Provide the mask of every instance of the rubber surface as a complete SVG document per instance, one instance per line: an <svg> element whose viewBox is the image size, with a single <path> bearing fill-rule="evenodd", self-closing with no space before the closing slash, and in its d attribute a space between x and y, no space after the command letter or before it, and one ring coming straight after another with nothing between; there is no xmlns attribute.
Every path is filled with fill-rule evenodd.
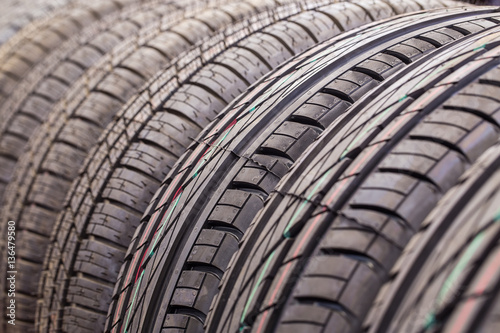
<svg viewBox="0 0 500 333"><path fill-rule="evenodd" d="M91 285L88 280L97 277L114 282L119 271L107 271L104 278L100 260L89 260L83 268L79 262L91 251L97 251L96 257L107 249L113 249L113 257L106 260L117 267L121 264L119 246L123 258L135 226L140 222L140 214L147 208L148 202L166 174L165 168L171 166L202 128L230 101L244 90L252 82L275 66L280 58L290 57L289 49L302 50L316 42L317 38L326 39L329 34L341 32L325 14L317 13L322 25L312 26L309 31L293 22L308 22L313 14L309 11L298 17L285 19L302 10L299 6L291 5L234 25L180 57L179 61L148 84L148 88L124 108L109 127L98 146L86 161L84 171L74 185L63 213L52 237L53 246L49 250L45 283L42 287L44 298L39 307L41 313L47 305L53 308L71 300L73 308L81 300L88 309L91 300L102 305L111 302L111 295L104 297L102 293L94 292L98 288L112 292L112 287L95 282ZM231 80L229 86L234 88L226 90L220 95L207 87L228 86L227 80ZM279 48L274 47L279 36L286 40L286 44ZM84 283L86 289L81 298L76 299L73 295L81 291ZM75 237L82 240L83 246L72 244ZM255 48L263 41L267 42L266 48ZM60 271L71 272L61 280ZM126 185L117 191L119 182ZM309 2L308 6L312 8L315 3Z"/></svg>
<svg viewBox="0 0 500 333"><path fill-rule="evenodd" d="M2 13L0 13L0 45L4 43L18 31L31 22L37 19L39 19L47 15L58 8L68 4L76 0L36 0L32 1L14 0L4 0L2 4Z"/></svg>
<svg viewBox="0 0 500 333"><path fill-rule="evenodd" d="M18 84L34 65L41 61L64 41L76 34L85 26L101 19L107 15L121 9L135 0L116 0L105 2L94 0L89 0L84 3L76 2L68 5L54 12L42 20L38 20L27 26L19 32L6 43L0 46L0 101L2 101L14 91Z"/></svg>
<svg viewBox="0 0 500 333"><path fill-rule="evenodd" d="M140 33L117 45L81 76L51 112L48 120L39 129L28 145L26 151L16 167L16 176L9 185L7 201L1 219L7 221L16 220L17 245L19 249L17 260L18 271L24 272L17 277L18 322L31 322L35 319L38 285L45 253L53 225L64 202L64 198L88 151L92 147L107 124L113 120L113 116L127 100L152 76L172 59L204 37L213 34L222 27L245 16L267 10L275 2L260 0L241 1L237 7L230 1L216 1L208 7L196 5L190 11L184 10L172 13ZM88 326L88 330L93 330L92 324L104 325L85 313L82 317ZM70 322L63 330L81 329ZM56 328L64 323L56 320ZM39 329L51 328L53 326L44 326ZM52 318L58 318L57 311ZM213 22L214 14L218 19ZM80 315L75 311L75 318ZM3 247L6 240L2 239Z"/></svg>
<svg viewBox="0 0 500 333"><path fill-rule="evenodd" d="M65 42L25 75L15 91L0 106L0 114L5 116L0 126L0 201L16 167L17 160L24 150L29 140L43 122L47 119L50 112L70 88L87 69L100 59L115 46L137 34L146 27L160 21L162 16L181 10L191 3L183 0L183 5L176 5L172 1L156 0L147 3L130 6L115 14L109 15L99 22L92 24L75 37Z"/></svg>
<svg viewBox="0 0 500 333"><path fill-rule="evenodd" d="M242 125L245 132L231 142L232 132L227 136L228 145L219 146L219 139L225 138L228 132L222 129L237 127L235 118L211 124L198 139L188 155L184 155L152 202L133 240L116 290L118 298L110 313L110 318L120 316L115 325L107 328L154 331L160 327L190 330L199 330L210 303L211 296L207 291L214 291L230 257L237 247L237 241L245 230L253 215L261 206L264 199L300 152L308 146L321 130L333 118L325 117L323 124L307 119L273 123L270 117ZM289 72L281 78L266 78L249 93L249 101L242 102L240 98L226 110L233 116L238 118L238 110L244 105L250 108L251 99L269 88L268 83L276 81L283 82L292 70L286 67L278 72ZM255 135L259 128L267 128L268 132L276 131L276 137L295 137L285 141L271 140ZM362 80L363 88L352 94L353 98L358 98L376 81L371 78ZM317 95L317 103L336 100L333 94L325 91ZM431 44L420 43L426 52L436 48ZM257 141L264 148L253 156L251 152L259 147ZM315 105L308 108L318 110L329 104ZM290 112L285 106L280 105L276 111ZM349 74L358 80L363 76L358 72ZM348 84L338 82L338 89ZM444 44L454 39L441 39ZM395 36L389 36L386 40L392 40ZM389 66L384 69L389 75ZM135 320L134 315L144 320ZM338 69L339 77L344 73ZM337 110L340 114L343 104ZM347 60L349 55L343 54ZM404 64L399 60L396 64Z"/></svg>
<svg viewBox="0 0 500 333"><path fill-rule="evenodd" d="M58 53L61 44L72 37L79 34L85 27L101 20L111 14L121 10L136 0L116 0L108 1L90 0L88 1L77 1L61 8L45 18L35 21L24 28L7 42L0 46L0 106L0 119L2 119L0 126L1 139L0 144L0 209L3 201L6 189L6 185L10 179L14 167L15 159L22 150L22 146L29 129L20 136L16 133L25 129L16 128L16 124L10 124L10 119L14 116L17 109L7 103L7 99L12 95L23 93L27 86L23 84L24 80L32 71L36 71L36 66L55 52ZM57 98L58 89L62 83L56 80L45 85L45 95L49 94L49 98ZM43 118L44 111L51 108L45 106L43 101L35 100L34 105L29 105L36 110L32 113L40 113L39 117ZM4 132L9 129L15 133L4 138ZM29 124L34 120L27 119L20 125Z"/></svg>
<svg viewBox="0 0 500 333"><path fill-rule="evenodd" d="M444 332L497 332L500 327L499 317L500 255L498 243L500 235L500 143L487 150L438 204L423 223L419 231L408 245L391 272L392 279L388 281L379 294L372 310L364 325L364 332Z"/></svg>
<svg viewBox="0 0 500 333"><path fill-rule="evenodd" d="M404 247L442 195L457 182L459 177L486 149L497 141L500 135L496 100L490 100L496 88L489 80L497 76L498 52L495 48L498 40L498 15L494 11L484 17L485 21L475 21L480 17L465 19L475 11L468 10L461 13L465 21L457 26L451 10L439 17L441 29L420 35L419 39L434 44L438 41L447 44L412 63L353 104L348 111L339 116L298 161L276 189L254 221L222 282L220 291L207 320L207 332L227 332L242 331L263 332L314 331L358 332L365 317L379 289L388 277L388 273ZM290 93L285 86L275 98L270 97L263 103L282 107ZM458 32L465 33L466 26L471 33L454 41L444 42ZM405 25L404 32L426 21L421 18ZM388 30L398 31L397 24L377 31L378 38ZM225 140L230 141L224 149L234 151L231 132ZM357 40L352 38L347 45L360 50ZM252 115L237 120L245 124L256 116ZM393 56L400 46L385 50ZM480 98L481 108L471 109ZM472 28L480 22L486 30ZM214 160L221 164L223 153ZM331 80L336 76L328 76L324 81ZM301 96L308 97L304 89Z"/></svg>
<svg viewBox="0 0 500 333"><path fill-rule="evenodd" d="M25 200L14 194L14 209L7 212L7 216L15 216L18 221L25 220L25 216L33 216L44 224L21 231L28 237L33 237L38 243L38 249L45 249L48 239L39 234L41 230L50 230L58 211L63 205L63 199L87 151L97 139L100 132L129 97L139 90L141 85L158 70L164 66L183 50L188 48L205 35L211 35L227 24L252 14L266 11L280 3L271 1L247 1L235 3L219 1L200 13L184 11L185 18L178 14L173 13L162 21L162 25L158 25L114 50L84 75L57 106L50 118L30 144L33 153L28 152L26 161L21 160L19 170L21 186L14 181L10 186L21 195L26 194ZM96 329L91 325L103 326L98 316L79 309L71 309L67 321L59 321L56 317L63 317L64 307L59 308L59 303L52 303L50 318L55 321L42 323L38 326L42 330L61 326L65 329L88 327L89 331ZM113 278L100 268L99 276L114 283ZM41 250L30 254L39 263ZM35 175L30 172L38 166L39 175ZM101 313L105 305L95 304ZM117 263L111 260L109 270ZM30 252L26 252L24 258L29 259ZM113 71L108 65L113 61ZM137 49L137 43L144 46Z"/></svg>

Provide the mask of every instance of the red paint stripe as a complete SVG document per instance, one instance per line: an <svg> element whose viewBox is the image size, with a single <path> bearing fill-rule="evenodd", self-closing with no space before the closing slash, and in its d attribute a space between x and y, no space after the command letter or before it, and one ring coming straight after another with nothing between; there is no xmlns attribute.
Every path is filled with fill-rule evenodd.
<svg viewBox="0 0 500 333"><path fill-rule="evenodd" d="M180 187L179 187L174 196L172 202L176 200L177 196L181 193L180 191L182 190L182 186Z"/></svg>
<svg viewBox="0 0 500 333"><path fill-rule="evenodd" d="M294 257L298 254L305 243L306 240L318 222L322 215L323 214L319 214L315 219L306 232L294 253L293 256ZM278 291L284 281L284 278L289 269L290 265L291 267L291 262L289 262L286 269L285 270L282 274L278 283L273 292L272 297L270 300L269 305L273 303ZM264 316L261 320L258 328L257 333L260 333L264 323L266 316ZM323 209L324 213L325 209Z"/></svg>
<svg viewBox="0 0 500 333"><path fill-rule="evenodd" d="M493 279L500 268L500 251L498 251L494 259L487 268L482 275L480 279L476 284L474 288L472 293L476 295L482 295L490 284ZM471 315L473 311L478 300L477 298L469 298L465 304L462 308L457 317L457 320L453 324L449 332L461 332L467 320Z"/></svg>
<svg viewBox="0 0 500 333"><path fill-rule="evenodd" d="M170 195L177 181L180 176L180 174L178 174L173 180L171 184L170 184L160 203L161 204L156 207L160 207L164 205L167 199ZM143 242L149 231L150 227L150 225L148 225L148 228L144 234L143 233L143 238L141 239L141 243ZM165 214L165 212L162 217L162 219L164 218ZM149 220L152 221L153 221L153 219Z"/></svg>
<svg viewBox="0 0 500 333"><path fill-rule="evenodd" d="M466 322L468 318L468 316L462 316L460 315L454 323L450 331L451 332L459 332L461 331L463 326ZM466 302L462 309L461 313L469 313L473 310L475 303L476 305L477 300L472 298L469 298Z"/></svg>
<svg viewBox="0 0 500 333"><path fill-rule="evenodd" d="M300 251L305 243L306 240L308 236L309 236L321 217L323 212L327 211L325 210L327 209L323 208L322 212L318 215L310 226L306 233L302 238L302 239L293 255L293 257L297 256Z"/></svg>
<svg viewBox="0 0 500 333"><path fill-rule="evenodd" d="M143 244L151 229L154 224L154 220L152 218L148 224L146 231L143 234L139 243L139 244ZM165 211L161 219L161 220L163 219L166 213Z"/></svg>
<svg viewBox="0 0 500 333"><path fill-rule="evenodd" d="M447 88L448 88L449 83L448 85L438 87L423 100L414 108L410 111L416 111L424 107L430 99L434 97L436 94L440 93Z"/></svg>
<svg viewBox="0 0 500 333"><path fill-rule="evenodd" d="M167 199L170 195L175 186L174 186L178 179L181 175L179 173L174 179L170 185L168 186L167 191L161 200L159 207L163 206L167 200Z"/></svg>
<svg viewBox="0 0 500 333"><path fill-rule="evenodd" d="M130 267L134 267L139 257L139 252L136 252L136 255L135 253L134 258ZM125 285L128 284L130 277L131 277L132 269L130 269L128 273L125 281Z"/></svg>
<svg viewBox="0 0 500 333"><path fill-rule="evenodd" d="M378 143L374 145L373 145L369 152L358 162L348 176L349 177L355 174L357 171L366 160L373 152L377 147ZM381 140L383 141L387 139L392 133L406 118L410 116L410 114L406 114L397 121L388 131L382 138ZM336 196L345 185L345 182L346 184L348 178L345 178L343 182L339 187L332 195L328 200L326 204L327 206L330 205Z"/></svg>
<svg viewBox="0 0 500 333"><path fill-rule="evenodd" d="M139 272L141 271L142 264L147 252L148 252L149 248L149 245L146 249L146 250L143 255L139 266L138 267L135 279L134 281L134 285L135 285L138 279ZM156 235L156 232L155 233Z"/></svg>
<svg viewBox="0 0 500 333"><path fill-rule="evenodd" d="M125 285L127 285L129 283L130 279L133 269L130 269L125 280L124 286ZM137 253L134 256L134 258L130 267L134 267L139 257L139 252L135 252ZM120 297L118 308L120 310L123 305L124 299L123 294ZM114 321L116 321L120 313L120 311L117 311L115 315L115 317ZM114 330L116 331L116 327Z"/></svg>
<svg viewBox="0 0 500 333"><path fill-rule="evenodd" d="M201 144L199 144L196 149L195 149L186 163L184 163L184 166L190 164L203 148L203 145ZM208 150L210 147L207 148L207 149ZM208 144L209 146L211 145L209 144Z"/></svg>
<svg viewBox="0 0 500 333"><path fill-rule="evenodd" d="M310 226L306 233L302 238L300 242L293 255L293 257L296 257L304 245L307 239L318 222L322 215L323 214L319 214ZM268 305L272 305L279 289L284 281L284 277L288 271L290 263L289 263L286 268L284 272L283 272L277 285L273 292L273 293ZM370 150L357 164L351 172L350 175L351 176L359 169L364 162L373 152L377 147L376 143ZM410 114L406 114L394 124L384 136L381 140L385 140ZM331 203L338 193L345 185L347 179L346 177L340 187L336 190L328 200L327 205ZM257 332L260 333L265 319L265 315L260 323ZM324 207L323 212L326 210Z"/></svg>
<svg viewBox="0 0 500 333"><path fill-rule="evenodd" d="M476 287L475 293L479 294L483 294L493 278L495 274L500 268L500 252L498 252L494 260L490 265L487 270L483 275L481 280L479 282Z"/></svg>
<svg viewBox="0 0 500 333"><path fill-rule="evenodd" d="M261 332L262 329L264 324L265 320L267 317L269 310L267 310L263 313L262 318L259 325L257 332Z"/></svg>
<svg viewBox="0 0 500 333"><path fill-rule="evenodd" d="M210 143L206 145L208 145L208 146L204 153L202 155L198 160L195 165L196 167L208 152L209 152L213 145L215 141L215 140Z"/></svg>
<svg viewBox="0 0 500 333"><path fill-rule="evenodd" d="M113 320L113 323L117 323L116 322L121 311L121 309L124 299L124 294L122 293L119 299L119 304ZM116 332L116 330L118 326L115 326L112 331L112 332Z"/></svg>
<svg viewBox="0 0 500 333"><path fill-rule="evenodd" d="M285 277L289 270L291 266L291 262L289 262L285 268L285 269L282 274L278 283L277 286L281 286ZM278 292L279 288L275 288L273 293L268 304L268 306L271 306L273 304Z"/></svg>
<svg viewBox="0 0 500 333"><path fill-rule="evenodd" d="M226 128L224 131L225 132L227 131L231 128L236 125L237 121L237 119L234 119Z"/></svg>
<svg viewBox="0 0 500 333"><path fill-rule="evenodd" d="M213 146L216 141L217 140L214 140L210 143L209 143L207 148L203 154L198 160L196 163L197 166L200 162L210 150ZM226 128L224 131L225 132L227 131L235 125L236 125L237 121L235 118Z"/></svg>

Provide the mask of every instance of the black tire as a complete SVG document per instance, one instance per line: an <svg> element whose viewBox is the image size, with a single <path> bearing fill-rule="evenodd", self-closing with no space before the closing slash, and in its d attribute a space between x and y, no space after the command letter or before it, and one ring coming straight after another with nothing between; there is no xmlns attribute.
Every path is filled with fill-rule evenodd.
<svg viewBox="0 0 500 333"><path fill-rule="evenodd" d="M189 2L179 5L167 0L150 0L148 4L142 4L127 7L127 9L113 15L109 15L101 21L91 25L76 37L69 40L54 51L30 71L18 85L18 89L0 105L0 114L5 116L0 124L0 145L1 149L0 160L0 201L16 167L17 160L23 152L30 138L47 118L49 113L55 106L68 90L89 67L102 58L114 47L124 40L136 35L145 27L161 21L161 17L176 11L180 12Z"/></svg>
<svg viewBox="0 0 500 333"><path fill-rule="evenodd" d="M337 13L339 8L345 8L344 17L337 14L339 22L348 22L343 28L349 29L371 20L360 6L348 4L338 4L313 11L314 3L308 2L310 10L306 11L295 5L282 7L265 15L261 14L245 24L238 23L181 57L181 61L151 82L141 95L131 101L118 115L87 160L82 174L74 184L52 238L53 245L49 249L45 275L42 286L43 298L39 306L40 318L49 318L53 310L71 302L72 310L79 304L88 309L90 304L108 305L111 300L111 295L95 292L98 288L112 292L112 287L96 283L89 284L89 276L96 276L103 279L99 254L113 253L113 258L106 258L108 265L120 265L133 232L156 189L176 160L199 132L221 109L261 76L295 53L340 32L333 19L328 16ZM394 14L388 5L380 4L375 8L386 8L377 15L381 17ZM113 282L119 271L106 270L106 279ZM90 251L97 252L82 268L81 263L88 255ZM122 191L118 191L117 183L127 184ZM73 239L79 239L82 245L73 244ZM69 272L61 278L61 271Z"/></svg>
<svg viewBox="0 0 500 333"><path fill-rule="evenodd" d="M65 41L76 35L87 26L102 19L112 13L120 10L135 0L115 0L109 1L93 0L72 3L57 10L47 17L33 22L20 31L6 43L0 46L0 106L0 117L1 121L0 126L1 139L0 144L0 209L3 201L7 185L11 178L12 171L14 167L15 159L23 149L23 143L29 130L20 129L23 133L19 137L18 132L4 138L4 132L8 131L9 121L16 110L11 107L3 106L11 95L21 93L25 87L21 84L31 71L37 71L36 66L54 52L59 50L58 47ZM43 100L35 102L36 111L41 113L41 118L46 109ZM48 87L56 91L60 81L56 81ZM24 123L31 124L33 111ZM58 95L55 91L50 91L50 94ZM36 115L35 119L40 116Z"/></svg>
<svg viewBox="0 0 500 333"><path fill-rule="evenodd" d="M125 102L138 91L145 82L182 52L206 36L212 35L227 24L254 13L265 11L276 2L260 0L239 1L236 7L231 0L199 3L189 8L173 12L154 25L120 43L89 69L76 81L51 111L48 119L34 134L16 167L16 173L7 189L6 203L1 216L3 221L16 221L17 245L19 249L16 260L19 273L17 277L17 309L18 323L26 322L29 327L35 319L36 303L44 257L53 226L64 203L65 196L87 153L97 140L100 134ZM83 329L70 323L64 330ZM1 282L3 298L6 302L5 282ZM6 238L1 238L0 243L5 250ZM5 268L6 256L2 256L1 263ZM94 318L83 317L92 324ZM16 325L21 331L25 326ZM56 320L56 326L63 324ZM2 224L3 229L7 228L7 224Z"/></svg>
<svg viewBox="0 0 500 333"><path fill-rule="evenodd" d="M11 0L4 0L2 4L2 13L0 13L0 46L4 43L18 31L31 22L36 19L39 19L47 15L58 8L72 2L72 0L37 0L33 1Z"/></svg>
<svg viewBox="0 0 500 333"><path fill-rule="evenodd" d="M1 100L9 96L15 89L17 85L29 71L32 67L41 61L64 41L76 34L84 27L104 17L109 14L122 8L134 0L115 0L103 3L102 1L90 0L83 3L75 2L57 10L47 17L36 21L25 27L6 43L0 46L0 58L1 62L0 75L0 96Z"/></svg>
<svg viewBox="0 0 500 333"><path fill-rule="evenodd" d="M500 143L493 146L461 177L458 185L451 189L428 216L401 256L390 273L392 277L381 290L373 307L364 323L364 332L477 332L498 332L499 328L500 251L498 247L500 236Z"/></svg>
<svg viewBox="0 0 500 333"><path fill-rule="evenodd" d="M432 52L402 70L361 99L331 125L298 161L276 189L254 221L222 282L222 287L212 307L207 326L207 332L272 332L308 331L359 332L363 321L379 289L388 278L389 271L407 243L443 194L456 184L461 174L489 147L496 143L500 135L498 104L499 46L500 18L495 9L486 14L483 10L467 10L457 16L464 19L462 26L451 23L458 18L451 12L436 17L444 31L472 29L479 19L492 23ZM424 22L418 19L404 27L405 31ZM420 35L428 42L432 42L428 37L436 34Z"/></svg>
<svg viewBox="0 0 500 333"><path fill-rule="evenodd" d="M231 256L236 250L238 241L244 233L256 211L263 205L263 201L296 158L335 117L347 109L348 105L344 100L330 115L325 109L331 101L340 101L334 94L357 99L379 81L363 74L367 72L381 80L405 66L397 57L387 56L394 61L376 74L370 70L369 58L412 37L424 34L422 38L434 43L412 40L413 45L421 47L423 52L414 53L415 58L455 39L431 31L442 27L444 21L450 25L457 24L449 34L459 39L469 32L466 28L471 17L466 18L461 10L444 19L437 13L403 33L384 34L374 25L322 44L297 57L273 74L264 78L247 93L236 99L216 121L207 127L174 168L153 200L135 234L120 274L120 280L115 288L116 296L110 311L111 326L108 322L107 330L156 331L159 327L191 331L200 329L217 286ZM361 87L347 96L334 90L341 89L349 82L339 83L320 93L323 87L320 82L329 73L333 73L328 82L356 67L356 71L344 75L364 79ZM250 106L265 101L261 94L272 89L274 83L288 82L279 91L285 91L287 101L264 111ZM239 133L227 133L224 129L231 128L248 108L252 111L252 122L244 122ZM365 34L374 39L365 43L360 41L354 52L354 46L335 49L332 45L346 43L348 39ZM321 74L310 62L317 53L331 56L332 64L322 67ZM315 75L306 76L310 81L302 82L301 77L286 80L295 66L310 69ZM387 30L389 25L402 25L418 20L412 15L398 20L385 22L383 26ZM410 62L401 49L410 50L408 45L391 48L392 52ZM318 91L315 102L303 106L303 113L293 112ZM309 92L306 99L286 89L291 86L302 92ZM480 26L473 24L468 29L482 30ZM197 170L196 161L207 161ZM284 139L274 141L267 138L280 136ZM278 93L267 98L276 100ZM284 120L292 114L293 120ZM217 147L213 153L208 147ZM495 22L484 21L489 26ZM362 50L370 51L362 56ZM220 139L227 139L222 145Z"/></svg>

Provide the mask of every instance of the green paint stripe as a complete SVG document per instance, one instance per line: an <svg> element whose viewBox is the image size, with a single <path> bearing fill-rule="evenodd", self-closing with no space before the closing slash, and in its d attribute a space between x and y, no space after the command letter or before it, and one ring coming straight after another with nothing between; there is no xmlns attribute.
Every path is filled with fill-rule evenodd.
<svg viewBox="0 0 500 333"><path fill-rule="evenodd" d="M283 233L283 234L285 238L289 238L289 230L306 205L311 199L314 194L316 194L317 191L319 187L325 180L331 172L332 169L329 169L324 175L318 182L309 194L306 200L304 200L299 208L295 213L292 218L287 225Z"/></svg>
<svg viewBox="0 0 500 333"><path fill-rule="evenodd" d="M484 44L480 46L473 49L473 51L476 51L481 50L486 48L486 44Z"/></svg>
<svg viewBox="0 0 500 333"><path fill-rule="evenodd" d="M392 106L391 106L377 116L375 120L371 126L362 131L354 140L344 151L340 156L340 160L344 159L345 157L356 143L363 137L371 130L377 126L378 126L378 121L385 115L394 107Z"/></svg>
<svg viewBox="0 0 500 333"><path fill-rule="evenodd" d="M441 306L443 302L448 295L456 281L462 273L472 258L474 254L480 246L485 237L485 232L480 232L473 240L449 276L445 281L438 295L437 300L437 305Z"/></svg>
<svg viewBox="0 0 500 333"><path fill-rule="evenodd" d="M486 236L484 230L475 237L453 270L445 281L438 295L435 304L435 308L443 304L441 304L445 299L445 298L452 289L453 285L465 269L468 264ZM437 322L436 317L435 309L427 315L425 321L424 325L424 329L427 330L433 328ZM500 222L500 209L494 217L495 222Z"/></svg>
<svg viewBox="0 0 500 333"><path fill-rule="evenodd" d="M484 239L485 235L484 232L480 232L473 240L455 267L445 281L439 292L436 300L434 303L434 310L427 315L425 319L424 328L426 330L431 329L436 323L436 308L441 306L452 289L456 281L465 269Z"/></svg>
<svg viewBox="0 0 500 333"><path fill-rule="evenodd" d="M172 208L169 212L169 213L165 218L159 231L158 231L153 244L150 251L149 256L153 255L154 251L154 248L157 243L160 236L165 226L167 221L168 221L179 202L183 192L180 192Z"/></svg>
<svg viewBox="0 0 500 333"><path fill-rule="evenodd" d="M264 277L267 270L275 254L274 250L269 257L258 279L257 283L252 291L250 296L245 306L240 322L240 324L243 324L250 305L252 301L255 296L255 294Z"/></svg>
<svg viewBox="0 0 500 333"><path fill-rule="evenodd" d="M193 174L192 179L196 178L197 177L202 166L211 158L214 153L216 148L220 146L220 145L227 137L231 130L237 124L235 124L228 129L225 134L217 143L218 144L213 145L209 152L208 152L207 156L202 159Z"/></svg>
<svg viewBox="0 0 500 333"><path fill-rule="evenodd" d="M135 303L136 298L138 290L141 284L142 279L145 272L145 270L143 270L139 279L138 282L133 298L131 305L129 309L127 317L125 327L124 325L125 331L125 333L127 333L127 328L132 310Z"/></svg>

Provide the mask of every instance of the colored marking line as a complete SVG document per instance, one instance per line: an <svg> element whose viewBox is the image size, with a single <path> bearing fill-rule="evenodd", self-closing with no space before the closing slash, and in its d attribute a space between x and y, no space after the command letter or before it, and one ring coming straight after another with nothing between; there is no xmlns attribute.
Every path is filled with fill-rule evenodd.
<svg viewBox="0 0 500 333"><path fill-rule="evenodd" d="M244 326L244 320L248 311L250 305L252 301L255 296L257 290L262 281L269 266L275 254L274 250L270 255L260 275L254 288L251 293L249 298L245 306L240 322L241 326L240 329L245 327Z"/></svg>
<svg viewBox="0 0 500 333"><path fill-rule="evenodd" d="M292 225L300 214L306 205L316 193L320 185L324 182L331 172L332 168L325 173L312 190L307 197L302 203L299 207L299 208L292 217L292 218L289 222L285 228L283 235L286 238L290 238L289 231Z"/></svg>
<svg viewBox="0 0 500 333"><path fill-rule="evenodd" d="M457 264L445 281L439 292L436 300L434 304L434 310L427 315L424 325L424 331L433 328L436 323L436 309L441 306L452 289L452 288L471 260L485 238L485 232L483 231L476 235L473 240L469 245ZM500 222L500 211L494 216L494 222L496 223ZM479 295L484 291L484 287L481 291L477 290ZM496 268L500 267L500 263Z"/></svg>
<svg viewBox="0 0 500 333"><path fill-rule="evenodd" d="M293 257L297 256L300 251L305 244L307 239L321 218L322 214L319 214L310 225L305 234L302 238L293 255ZM384 136L382 140L387 139L392 133L409 115L408 113L400 118L388 131ZM349 176L352 176L377 147L375 144L366 155L359 162L351 172ZM338 189L332 195L327 202L327 206L331 203L336 196L345 185L348 178L345 178ZM312 190L308 197L309 200L315 194L318 187L324 180L328 174L331 170L331 168L322 178L322 179L315 187L313 191ZM259 330L256 332L260 333L263 324L262 320L266 320L264 315L259 326ZM274 298L281 285L279 283L273 292ZM287 226L288 229L294 220L293 217L291 221ZM299 213L304 205L305 200L299 209ZM245 316L242 316L241 321L243 324ZM283 275L280 277L280 281L284 281ZM265 266L263 273L266 270L268 265ZM325 212L327 208L323 208L323 212ZM256 291L256 286L253 291L252 294ZM284 234L285 238L287 236L286 231ZM274 302L273 297L270 302ZM298 216L297 212L294 217ZM285 270L283 274L287 273ZM247 302L247 306L250 304ZM244 314L247 312L245 310Z"/></svg>
<svg viewBox="0 0 500 333"><path fill-rule="evenodd" d="M486 289L491 283L494 277L496 272L500 269L500 251L497 251L496 255L493 260L484 272L480 278L473 290L473 294L478 295L482 295ZM455 322L453 323L449 332L455 333L462 332L465 326L466 321L471 315L475 307L474 305L479 300L477 299L469 299L463 307L456 318Z"/></svg>
<svg viewBox="0 0 500 333"><path fill-rule="evenodd" d="M322 215L323 214L319 214L310 225L305 234L301 239L299 244L294 252L292 257L295 258L302 249L306 241L318 223ZM279 281L274 290L271 298L268 304L270 306L273 304L279 290L284 281L285 277L289 270L291 266L291 262L289 262L286 267L281 276ZM260 333L263 327L264 322L266 318L267 314L262 316L262 318L260 323L258 327L257 333ZM326 211L326 209L323 209L322 213Z"/></svg>
<svg viewBox="0 0 500 333"><path fill-rule="evenodd" d="M235 118L229 126L224 130L224 134L222 138L215 145L211 145L209 148L209 152L206 151L203 155L198 162L194 172L192 176L192 179L196 178L199 174L200 169L205 165L205 163L209 161L213 155L215 151L226 138L237 123L237 121Z"/></svg>
<svg viewBox="0 0 500 333"><path fill-rule="evenodd" d="M456 282L472 258L484 239L485 235L484 232L480 232L474 239L468 247L466 251L462 256L457 264L445 281L439 292L436 300L434 304L434 310L427 315L425 320L424 329L427 330L432 328L436 323L436 309L442 306L447 297L452 290Z"/></svg>
<svg viewBox="0 0 500 333"><path fill-rule="evenodd" d="M143 270L140 277L138 285L134 293L133 299L128 312L126 321L125 326L122 326L122 330L121 331L125 330L125 333L127 333L127 328L129 321L132 309L136 299L137 293L145 271Z"/></svg>
<svg viewBox="0 0 500 333"><path fill-rule="evenodd" d="M118 319L119 315L121 312L121 308L125 297L123 293L120 296L120 298L118 304L119 304L114 316L113 323L116 323ZM117 325L113 328L112 332L116 332L116 330L118 327L118 325Z"/></svg>
<svg viewBox="0 0 500 333"><path fill-rule="evenodd" d="M153 255L155 247L161 234L162 233L167 221L169 220L173 212L177 206L179 202L183 192L181 191L178 195L178 196L172 208L166 218L164 219L160 229L157 233L157 235L153 244L151 248L150 256Z"/></svg>

